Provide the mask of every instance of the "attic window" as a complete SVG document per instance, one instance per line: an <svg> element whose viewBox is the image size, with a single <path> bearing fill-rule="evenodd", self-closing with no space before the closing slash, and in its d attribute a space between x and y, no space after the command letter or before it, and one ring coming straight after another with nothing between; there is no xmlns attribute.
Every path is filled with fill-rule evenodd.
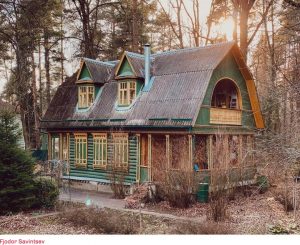
<svg viewBox="0 0 300 245"><path fill-rule="evenodd" d="M213 93L211 105L214 107L228 109L240 109L241 107L240 99L240 95L237 87L234 82L228 79L224 79L217 83Z"/></svg>
<svg viewBox="0 0 300 245"><path fill-rule="evenodd" d="M78 89L78 108L87 108L91 106L94 101L94 87L92 86L79 86Z"/></svg>
<svg viewBox="0 0 300 245"><path fill-rule="evenodd" d="M122 82L118 83L118 105L121 106L128 106L132 103L136 96L136 82L134 81L125 81L127 82Z"/></svg>

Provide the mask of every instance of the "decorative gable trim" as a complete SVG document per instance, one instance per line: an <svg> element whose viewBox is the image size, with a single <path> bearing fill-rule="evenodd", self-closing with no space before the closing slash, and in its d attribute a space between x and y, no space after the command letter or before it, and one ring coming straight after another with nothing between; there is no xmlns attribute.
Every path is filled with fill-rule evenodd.
<svg viewBox="0 0 300 245"><path fill-rule="evenodd" d="M256 87L254 81L253 77L247 66L245 62L242 54L240 50L237 46L236 44L232 47L232 52L238 66L242 75L243 76L246 83L247 88L250 100L252 110L256 125L257 129L261 129L265 128L265 127L262 115Z"/></svg>
<svg viewBox="0 0 300 245"><path fill-rule="evenodd" d="M130 78L138 78L137 74L127 55L126 50L122 55L120 60L115 71L115 79L121 79L125 77L120 77L119 74L120 70L122 66L125 61L126 60L127 60L134 75L135 76L130 76ZM128 76L125 78L129 78Z"/></svg>
<svg viewBox="0 0 300 245"><path fill-rule="evenodd" d="M90 80L88 81L92 81L95 79L92 77L92 73L91 72L86 64L86 62L82 59L81 61L80 68L77 74L76 81L76 83L81 82L79 79L81 74L84 67L84 65L87 69L89 73L92 80Z"/></svg>

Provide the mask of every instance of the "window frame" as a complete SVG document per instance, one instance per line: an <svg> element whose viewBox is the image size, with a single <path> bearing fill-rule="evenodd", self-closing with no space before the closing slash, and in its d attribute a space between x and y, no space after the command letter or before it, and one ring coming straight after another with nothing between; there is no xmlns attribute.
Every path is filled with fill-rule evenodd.
<svg viewBox="0 0 300 245"><path fill-rule="evenodd" d="M81 85L79 86L78 87L78 108L81 109L89 108L94 102L95 98L95 87L90 85Z"/></svg>
<svg viewBox="0 0 300 245"><path fill-rule="evenodd" d="M74 133L74 143L75 149L74 162L76 167L87 167L87 162L88 146L87 133ZM79 148L77 144L84 144L81 146L79 145ZM84 156L84 152L85 150L85 158ZM84 150L84 145L85 145L85 149ZM79 149L79 153L78 154L78 149Z"/></svg>
<svg viewBox="0 0 300 245"><path fill-rule="evenodd" d="M129 163L129 143L128 134L120 133L115 133L117 134L112 134L113 156L113 169L119 170L128 171Z"/></svg>
<svg viewBox="0 0 300 245"><path fill-rule="evenodd" d="M118 105L121 106L128 106L132 104L132 102L136 99L137 85L136 81L132 80L128 81L124 81L118 82Z"/></svg>
<svg viewBox="0 0 300 245"><path fill-rule="evenodd" d="M107 169L108 149L108 145L107 134L105 133L93 133L93 168L96 169ZM98 150L96 152L96 146ZM98 151L98 155L97 153ZM100 152L100 156L99 154Z"/></svg>

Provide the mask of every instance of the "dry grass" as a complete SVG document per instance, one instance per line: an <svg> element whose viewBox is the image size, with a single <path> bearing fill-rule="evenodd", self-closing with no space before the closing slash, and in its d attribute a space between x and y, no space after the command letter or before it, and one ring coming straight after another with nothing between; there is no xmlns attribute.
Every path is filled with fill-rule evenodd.
<svg viewBox="0 0 300 245"><path fill-rule="evenodd" d="M186 222L184 223L178 224L174 232L176 234L233 234L233 231L228 224L213 222L208 222L196 224L191 222Z"/></svg>
<svg viewBox="0 0 300 245"><path fill-rule="evenodd" d="M86 227L91 230L95 233L100 234L135 234L138 232L135 226L133 217L127 216L123 216L113 215L108 211L104 209L92 208L87 209L82 209L69 212L64 212L59 215L61 221L71 223L76 227Z"/></svg>

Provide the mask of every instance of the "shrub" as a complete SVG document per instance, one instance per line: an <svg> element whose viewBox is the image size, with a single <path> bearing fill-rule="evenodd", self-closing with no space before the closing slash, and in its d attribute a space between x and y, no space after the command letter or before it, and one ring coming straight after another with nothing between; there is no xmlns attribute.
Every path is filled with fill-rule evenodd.
<svg viewBox="0 0 300 245"><path fill-rule="evenodd" d="M53 208L57 202L59 194L59 191L57 185L52 182L51 180L43 179L37 179L34 184L34 188L35 200L34 207L37 208L44 208L48 209L49 208Z"/></svg>
<svg viewBox="0 0 300 245"><path fill-rule="evenodd" d="M294 210L294 206L293 199L291 192L285 187L285 190L280 190L275 193L275 200L279 202L283 207L286 212L290 212Z"/></svg>
<svg viewBox="0 0 300 245"><path fill-rule="evenodd" d="M179 208L188 208L195 201L192 194L195 185L194 182L194 176L193 172L189 171L179 171L181 172L173 171L169 171L166 175L166 181L160 185L163 190L164 195L165 193L165 198L169 203L171 206Z"/></svg>
<svg viewBox="0 0 300 245"><path fill-rule="evenodd" d="M228 217L228 211L227 213L228 207L228 200L227 191L225 190L219 190L212 193L211 194L211 199L209 204L210 208L211 214L212 219L216 222L223 221Z"/></svg>
<svg viewBox="0 0 300 245"><path fill-rule="evenodd" d="M84 226L90 229L93 229L93 233L106 234L135 234L139 231L135 228L134 224L135 224L133 217L123 216L121 214L117 215L112 215L110 211L104 209L92 208L84 209L67 212L60 214L61 219L66 222L71 222L75 226L80 227Z"/></svg>
<svg viewBox="0 0 300 245"><path fill-rule="evenodd" d="M0 208L0 214L4 214L10 212L16 212L29 209L35 201L34 194L33 171L34 165L33 160L29 154L23 150L13 146L1 145L0 148Z"/></svg>
<svg viewBox="0 0 300 245"><path fill-rule="evenodd" d="M112 169L109 175L110 181L110 186L113 192L114 198L121 199L125 198L126 191L125 180L125 173L121 171L122 172L119 172L114 169Z"/></svg>
<svg viewBox="0 0 300 245"><path fill-rule="evenodd" d="M227 224L218 223L210 222L200 223L202 224L189 222L183 222L185 223L181 223L175 228L174 233L177 234L233 234L233 232Z"/></svg>
<svg viewBox="0 0 300 245"><path fill-rule="evenodd" d="M262 175L260 176L258 176L257 179L257 184L259 188L259 191L261 194L266 192L269 188L270 186L269 181L267 177L268 176Z"/></svg>
<svg viewBox="0 0 300 245"><path fill-rule="evenodd" d="M33 192L34 188L33 183L33 179L34 161L30 154L18 147L17 142L20 135L20 131L14 114L9 111L0 110L0 182L0 214L19 211L29 209L34 201L34 197Z"/></svg>

